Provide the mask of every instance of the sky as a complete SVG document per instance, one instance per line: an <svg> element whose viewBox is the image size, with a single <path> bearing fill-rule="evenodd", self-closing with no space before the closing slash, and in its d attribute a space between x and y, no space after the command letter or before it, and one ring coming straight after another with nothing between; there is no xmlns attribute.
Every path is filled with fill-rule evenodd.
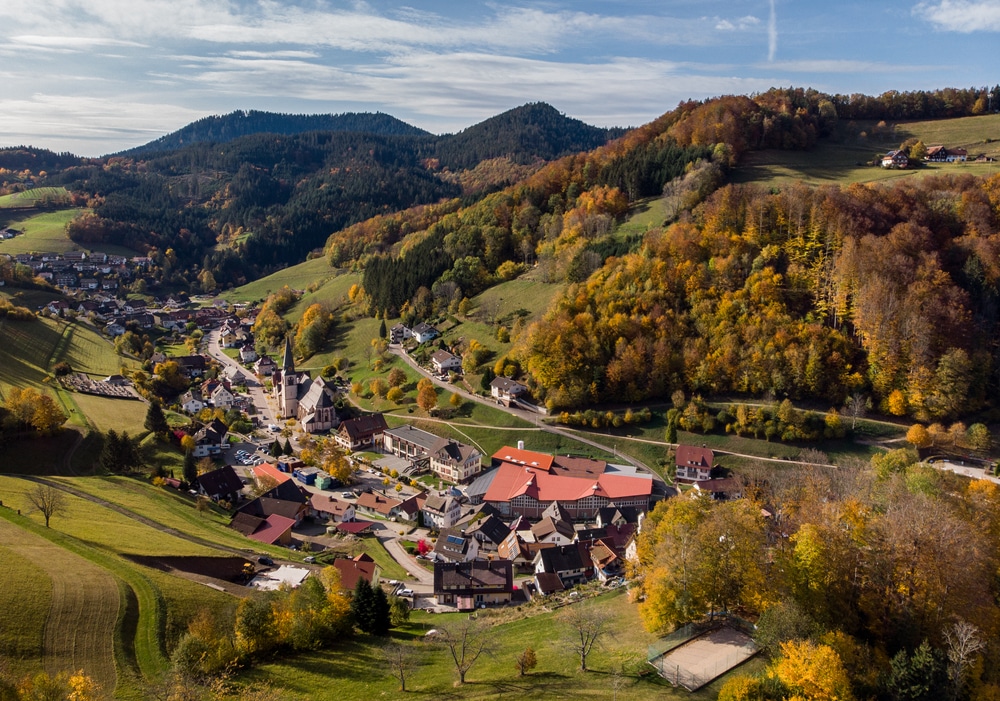
<svg viewBox="0 0 1000 701"><path fill-rule="evenodd" d="M434 133L451 133L523 103L545 101L567 115L601 126L638 126L672 109L683 100L759 92L775 86L811 87L825 92L878 94L884 91L989 86L1000 83L1000 0L573 0L524 1L435 0L406 3L373 0L0 0L0 146L31 145L93 157L140 145L202 117L247 108L299 114L383 111Z"/></svg>

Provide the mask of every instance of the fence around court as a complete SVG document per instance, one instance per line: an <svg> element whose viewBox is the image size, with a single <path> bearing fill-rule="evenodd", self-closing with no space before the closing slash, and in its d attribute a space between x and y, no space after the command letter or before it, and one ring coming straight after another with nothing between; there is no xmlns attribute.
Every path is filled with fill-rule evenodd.
<svg viewBox="0 0 1000 701"><path fill-rule="evenodd" d="M734 649L723 657L716 658L708 667L696 672L677 664L671 664L668 659L669 653L662 655L656 660L649 662L657 669L660 676L677 686L681 686L692 692L699 689L756 654L758 650L755 644L751 641L744 645Z"/></svg>
<svg viewBox="0 0 1000 701"><path fill-rule="evenodd" d="M648 646L647 653L647 661L652 664L655 659L688 642L693 639L713 630L727 626L738 630L752 637L757 629L754 624L733 614L717 614L711 619L688 623Z"/></svg>

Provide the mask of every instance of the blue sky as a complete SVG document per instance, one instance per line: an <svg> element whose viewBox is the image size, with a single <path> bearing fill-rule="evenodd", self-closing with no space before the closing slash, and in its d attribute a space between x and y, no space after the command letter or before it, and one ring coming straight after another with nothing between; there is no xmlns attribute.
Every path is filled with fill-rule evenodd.
<svg viewBox="0 0 1000 701"><path fill-rule="evenodd" d="M247 108L299 113L383 111L436 133L454 132L506 109L532 101L546 101L567 114L597 125L638 126L686 100L793 85L840 93L993 85L1000 82L1000 0L897 0L820 2L811 0L634 0L518 2L462 0L401 3L377 0L0 0L0 146L27 144L95 156L141 144L206 115Z"/></svg>

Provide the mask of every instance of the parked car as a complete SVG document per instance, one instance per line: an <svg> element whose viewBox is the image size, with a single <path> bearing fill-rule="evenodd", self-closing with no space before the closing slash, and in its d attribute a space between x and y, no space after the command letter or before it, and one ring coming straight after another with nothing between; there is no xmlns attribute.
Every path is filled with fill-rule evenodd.
<svg viewBox="0 0 1000 701"><path fill-rule="evenodd" d="M403 588L398 592L398 596L405 597L412 597L414 594L413 590L407 588Z"/></svg>
<svg viewBox="0 0 1000 701"><path fill-rule="evenodd" d="M274 564L273 559L267 556L260 556L257 560L259 564L266 566L273 566Z"/></svg>
<svg viewBox="0 0 1000 701"><path fill-rule="evenodd" d="M316 562L315 557L310 555L311 556L308 556L304 557L304 562L311 564Z"/></svg>

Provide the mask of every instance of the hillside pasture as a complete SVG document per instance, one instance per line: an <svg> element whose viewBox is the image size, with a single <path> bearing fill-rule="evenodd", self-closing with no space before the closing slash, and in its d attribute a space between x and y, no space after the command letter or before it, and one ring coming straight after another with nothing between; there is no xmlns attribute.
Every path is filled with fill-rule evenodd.
<svg viewBox="0 0 1000 701"><path fill-rule="evenodd" d="M8 387L43 386L48 372L49 363L62 339L64 327L57 322L45 318L32 322L17 322L6 320L0 320L0 337L4 338L0 346L0 398Z"/></svg>
<svg viewBox="0 0 1000 701"><path fill-rule="evenodd" d="M293 265L242 286L226 292L220 296L231 302L246 302L258 300L263 301L269 294L278 290L287 285L291 289L304 290L312 283L316 282L322 284L326 279L338 276L338 271L330 267L324 256Z"/></svg>
<svg viewBox="0 0 1000 701"><path fill-rule="evenodd" d="M0 252L12 255L21 253L42 252L64 253L70 251L84 249L68 238L65 226L83 211L78 209L61 209L61 210L9 217L5 217L4 225L23 231L23 233L12 239L0 241Z"/></svg>
<svg viewBox="0 0 1000 701"><path fill-rule="evenodd" d="M44 646L44 636L45 624L52 601L52 582L45 570L26 556L8 546L0 546L0 559L5 564L0 569L0 659L6 659L11 666L10 671L15 678L41 671ZM18 535L15 527L0 519L0 537L6 543L14 544L13 535Z"/></svg>
<svg viewBox="0 0 1000 701"><path fill-rule="evenodd" d="M1000 160L1000 114L953 119L901 122L879 131L872 130L873 124L860 125L873 135L866 138L856 138L841 142L823 141L814 148L806 151L767 150L747 153L741 163L733 172L732 181L740 183L756 183L766 186L787 186L797 182L812 185L837 184L843 185L859 182L876 182L938 174L963 174L986 176L1000 172L1000 162L984 163L926 163L915 169L896 170L866 165L878 155L895 148L909 138L920 139L926 146L941 145L952 148L966 148L971 158L982 152Z"/></svg>
<svg viewBox="0 0 1000 701"><path fill-rule="evenodd" d="M84 669L106 690L115 690L116 678L114 651L115 628L119 613L120 597L118 583L112 574L82 557L66 550L46 539L24 530L4 519L0 519L0 540L8 544L8 548L31 564L32 580L30 588L39 587L41 594L32 596L24 613L37 624L38 611L46 593L49 602L41 628L43 641L40 667L50 674ZM0 591L0 599L5 599L0 610L21 616L21 609L14 607L18 597L24 598L24 593L12 592L5 588Z"/></svg>
<svg viewBox="0 0 1000 701"><path fill-rule="evenodd" d="M115 351L113 344L93 327L85 324L60 322L63 336L51 359L51 363L67 362L75 372L82 372L100 379L119 372L122 366L133 367L138 364L134 361L121 357Z"/></svg>
<svg viewBox="0 0 1000 701"><path fill-rule="evenodd" d="M0 209L34 208L40 205L47 206L58 204L67 204L69 200L69 192L63 187L41 187L0 196Z"/></svg>

